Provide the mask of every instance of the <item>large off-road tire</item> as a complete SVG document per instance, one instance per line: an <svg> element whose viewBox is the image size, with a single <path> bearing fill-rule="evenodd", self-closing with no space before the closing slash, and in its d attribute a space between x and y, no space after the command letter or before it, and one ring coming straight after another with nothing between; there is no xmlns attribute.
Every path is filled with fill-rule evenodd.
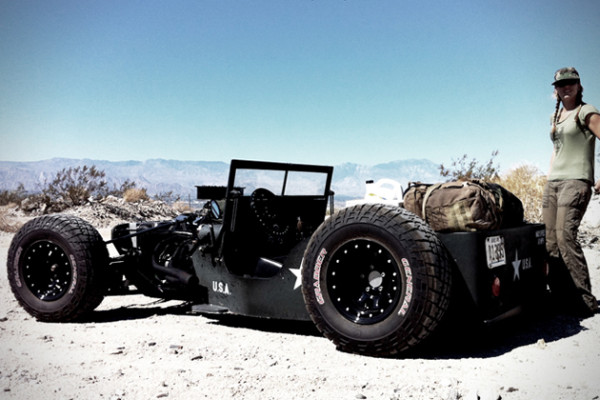
<svg viewBox="0 0 600 400"><path fill-rule="evenodd" d="M430 227L418 217L402 208L370 204L347 208L337 213L323 223L313 235L305 252L302 269L302 290L309 314L319 330L343 351L380 356L394 355L414 347L430 335L436 328L448 309L452 282L451 267L446 250Z"/></svg>
<svg viewBox="0 0 600 400"><path fill-rule="evenodd" d="M99 233L88 222L73 216L57 215L41 216L26 223L15 235L10 246L7 259L8 279L14 295L23 308L30 314L39 320L49 322L72 321L95 309L103 299L105 287L104 277L108 261L108 251Z"/></svg>

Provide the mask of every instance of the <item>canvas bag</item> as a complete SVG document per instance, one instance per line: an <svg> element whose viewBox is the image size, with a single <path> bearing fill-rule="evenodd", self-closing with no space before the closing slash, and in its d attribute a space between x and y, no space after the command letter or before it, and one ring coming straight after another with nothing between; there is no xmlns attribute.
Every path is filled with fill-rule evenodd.
<svg viewBox="0 0 600 400"><path fill-rule="evenodd" d="M412 212L418 216L423 219L422 207L423 205L423 199L429 187L434 186L431 184L427 184L419 182L409 182L407 190L403 193L403 200L404 208Z"/></svg>
<svg viewBox="0 0 600 400"><path fill-rule="evenodd" d="M479 180L472 179L443 183L433 184L411 183L404 196L404 207L423 219L436 231L465 231L488 230L517 226L523 223L523 207L519 199L501 186Z"/></svg>

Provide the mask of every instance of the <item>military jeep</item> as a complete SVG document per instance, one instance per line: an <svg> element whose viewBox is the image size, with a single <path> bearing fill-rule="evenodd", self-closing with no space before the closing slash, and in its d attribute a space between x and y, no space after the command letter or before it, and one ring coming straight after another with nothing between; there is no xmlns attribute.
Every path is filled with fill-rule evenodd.
<svg viewBox="0 0 600 400"><path fill-rule="evenodd" d="M132 222L115 226L110 239L104 240L93 226L76 216L48 215L31 220L13 237L7 260L8 277L12 291L23 308L40 321L56 322L78 320L94 310L106 295L118 295L132 291L159 298L184 300L193 304L192 311L203 314L234 314L254 317L312 321L320 331L343 351L380 356L397 354L411 349L425 341L448 315L452 304L461 296L468 302L473 318L483 321L494 321L514 314L545 290L544 257L545 238L543 225L526 223L514 228L490 231L445 233L435 232L420 218L401 207L382 204L360 204L333 212L332 167L324 166L232 160L227 184L223 186L198 186L197 197L205 202L201 210L180 215L172 220Z"/></svg>

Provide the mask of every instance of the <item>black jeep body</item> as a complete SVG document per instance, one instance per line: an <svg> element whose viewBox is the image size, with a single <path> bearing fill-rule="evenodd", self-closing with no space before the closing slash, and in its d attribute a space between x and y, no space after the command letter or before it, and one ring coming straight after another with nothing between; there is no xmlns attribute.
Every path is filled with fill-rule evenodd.
<svg viewBox="0 0 600 400"><path fill-rule="evenodd" d="M13 238L7 263L9 280L14 294L24 308L38 319L48 321L66 321L76 319L93 310L105 295L119 294L132 289L149 296L190 301L197 313L229 313L256 317L313 321L319 330L342 350L373 355L396 354L414 347L425 340L447 316L451 305L459 297L466 298L478 320L491 321L516 313L533 299L539 298L545 290L544 225L526 223L516 228L493 231L436 233L421 219L401 207L377 204L356 205L333 213L332 167L238 160L232 160L227 185L222 187L198 187L198 198L206 201L204 209L166 221L147 221L114 226L110 240L104 241L93 227L78 218L63 216L44 216L29 222ZM118 255L110 256L107 249L113 245Z"/></svg>

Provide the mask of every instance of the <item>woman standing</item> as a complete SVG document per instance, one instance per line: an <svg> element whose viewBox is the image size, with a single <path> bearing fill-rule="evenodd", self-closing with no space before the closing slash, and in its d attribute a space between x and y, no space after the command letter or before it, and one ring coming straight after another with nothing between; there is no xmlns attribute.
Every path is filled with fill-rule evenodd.
<svg viewBox="0 0 600 400"><path fill-rule="evenodd" d="M594 178L595 139L600 137L600 112L594 107L583 102L582 97L583 89L578 71L573 66L556 70L553 83L557 100L555 112L552 117L551 139L554 146L548 180L543 197L543 218L546 225L546 245L548 253L550 270L549 275L551 290L557 302L567 307L567 311L581 317L589 317L598 311L598 302L592 293L588 266L577 236L580 223L590 200ZM596 191L600 190L600 179L595 186Z"/></svg>

